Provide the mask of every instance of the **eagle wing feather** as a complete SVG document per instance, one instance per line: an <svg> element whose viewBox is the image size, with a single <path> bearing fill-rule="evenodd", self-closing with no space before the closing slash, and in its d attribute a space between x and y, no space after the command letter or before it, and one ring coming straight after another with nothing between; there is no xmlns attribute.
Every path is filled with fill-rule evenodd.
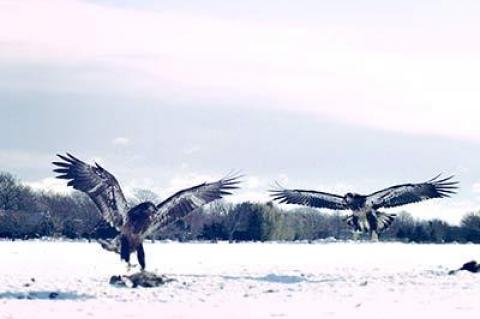
<svg viewBox="0 0 480 319"><path fill-rule="evenodd" d="M63 161L53 162L56 167L53 171L58 174L56 178L68 180L67 186L71 186L75 189L86 193L94 202L99 209L104 219L112 226L119 230L125 220L126 215L128 211L128 205L120 186L115 177L96 162L94 166L89 165L68 153L65 155L56 155Z"/></svg>
<svg viewBox="0 0 480 319"><path fill-rule="evenodd" d="M232 195L231 191L238 188L239 180L240 176L228 176L213 183L203 183L180 191L176 193L157 205L157 211L152 218L152 222L143 235L144 238L152 234L158 230L170 224L187 216L188 214L204 205L209 203L215 200L223 198L226 195Z"/></svg>
<svg viewBox="0 0 480 319"><path fill-rule="evenodd" d="M388 208L400 206L435 198L441 198L450 197L451 195L456 193L458 182L451 179L455 176L448 176L450 177L440 179L440 175L424 183L396 185L371 194L367 196L367 205L369 205L375 209L383 207Z"/></svg>
<svg viewBox="0 0 480 319"><path fill-rule="evenodd" d="M280 203L295 204L310 206L318 208L324 208L338 210L343 210L348 209L343 197L339 195L329 193L321 192L311 190L291 189L287 189L281 188L279 189L271 190L271 196Z"/></svg>

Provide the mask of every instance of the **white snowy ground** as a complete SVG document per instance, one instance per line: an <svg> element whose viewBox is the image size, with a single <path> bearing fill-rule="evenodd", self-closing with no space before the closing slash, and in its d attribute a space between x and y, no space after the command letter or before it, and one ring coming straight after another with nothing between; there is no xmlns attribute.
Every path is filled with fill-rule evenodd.
<svg viewBox="0 0 480 319"><path fill-rule="evenodd" d="M422 245L393 243L341 242L308 244L282 243L251 244L163 243L146 244L147 269L177 280L159 288L128 289L111 287L108 282L111 275L126 273L117 255L102 250L97 243L28 241L0 241L0 318L64 318L68 319L81 318L296 318L431 318L478 318L480 314L480 275L464 272L448 276L448 270L458 268L465 262L480 258L480 245ZM60 293L55 301L48 298L51 292Z"/></svg>

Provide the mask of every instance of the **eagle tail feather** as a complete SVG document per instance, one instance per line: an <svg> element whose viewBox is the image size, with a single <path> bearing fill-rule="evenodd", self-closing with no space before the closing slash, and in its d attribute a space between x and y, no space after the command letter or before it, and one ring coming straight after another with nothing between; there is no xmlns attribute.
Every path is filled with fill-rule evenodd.
<svg viewBox="0 0 480 319"><path fill-rule="evenodd" d="M377 212L377 230L380 232L382 232L389 228L396 216L396 214L391 213Z"/></svg>

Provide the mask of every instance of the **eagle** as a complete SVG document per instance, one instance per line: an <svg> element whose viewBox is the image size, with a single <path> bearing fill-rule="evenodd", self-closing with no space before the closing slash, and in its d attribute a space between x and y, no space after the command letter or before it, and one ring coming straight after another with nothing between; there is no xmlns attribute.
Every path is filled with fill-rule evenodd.
<svg viewBox="0 0 480 319"><path fill-rule="evenodd" d="M370 234L372 240L378 240L378 234L387 229L397 215L379 211L383 208L391 208L422 201L435 198L444 198L449 197L456 192L458 182L452 180L454 176L443 178L439 175L425 182L421 183L412 183L397 185L366 195L349 192L342 196L340 195L311 190L293 189L285 189L280 186L276 189L270 191L272 197L280 203L295 204L334 210L350 210L351 212L344 219L353 230L355 239L360 233L367 232Z"/></svg>
<svg viewBox="0 0 480 319"><path fill-rule="evenodd" d="M240 176L232 174L212 183L204 183L179 191L158 204L146 201L130 208L116 178L99 164L90 165L68 153L64 155L56 154L62 160L51 163L56 167L53 171L58 174L56 178L68 180L67 185L85 193L91 198L98 208L104 220L119 231L119 235L111 241L100 241L103 248L120 254L121 260L126 261L130 270L130 255L135 252L142 271L145 269L145 254L143 244L144 239L170 224L183 218L196 209L208 203L221 198L226 195L230 195L232 190L237 189L240 182Z"/></svg>

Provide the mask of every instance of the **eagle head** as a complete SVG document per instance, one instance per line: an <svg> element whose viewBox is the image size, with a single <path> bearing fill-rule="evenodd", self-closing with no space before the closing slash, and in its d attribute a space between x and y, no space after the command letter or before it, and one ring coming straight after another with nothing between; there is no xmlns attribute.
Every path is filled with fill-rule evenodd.
<svg viewBox="0 0 480 319"><path fill-rule="evenodd" d="M366 197L362 195L355 193L346 193L343 198L345 202L349 207L351 209L356 210L360 209L365 205Z"/></svg>
<svg viewBox="0 0 480 319"><path fill-rule="evenodd" d="M347 204L353 204L355 200L355 194L354 194L350 192L344 195L344 199Z"/></svg>
<svg viewBox="0 0 480 319"><path fill-rule="evenodd" d="M150 222L152 217L155 213L157 209L155 205L153 203L149 202L144 202L132 208L128 213L128 222L136 225L136 227L141 227L138 225L142 225L142 227L146 227Z"/></svg>
<svg viewBox="0 0 480 319"><path fill-rule="evenodd" d="M150 202L146 202L144 208L144 209L148 216L148 219L151 220L152 216L156 213L157 209L156 205L154 203Z"/></svg>
<svg viewBox="0 0 480 319"><path fill-rule="evenodd" d="M144 202L134 207L135 210L144 212L153 213L156 211L156 205L151 202Z"/></svg>

